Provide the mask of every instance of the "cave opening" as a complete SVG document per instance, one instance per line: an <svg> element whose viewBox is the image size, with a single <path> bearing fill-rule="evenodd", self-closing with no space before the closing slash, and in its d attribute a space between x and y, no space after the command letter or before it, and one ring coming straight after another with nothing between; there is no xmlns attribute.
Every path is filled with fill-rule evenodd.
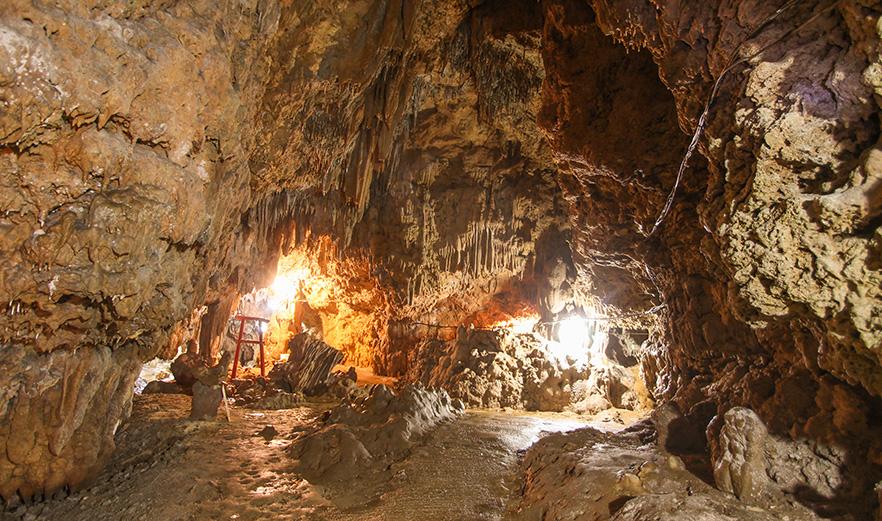
<svg viewBox="0 0 882 521"><path fill-rule="evenodd" d="M60 0L54 4L9 0L0 11L0 519L63 519L565 520L624 521L689 519L882 521L882 273L879 262L882 164L882 7L869 0L715 0L699 3L658 0L382 0L289 2L284 0L121 2Z"/></svg>

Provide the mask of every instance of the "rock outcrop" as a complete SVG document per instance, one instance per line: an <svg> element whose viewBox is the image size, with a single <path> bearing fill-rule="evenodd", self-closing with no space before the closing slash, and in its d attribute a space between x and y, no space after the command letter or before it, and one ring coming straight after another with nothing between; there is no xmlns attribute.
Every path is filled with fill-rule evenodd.
<svg viewBox="0 0 882 521"><path fill-rule="evenodd" d="M445 391L416 385L405 387L396 394L383 385L372 387L370 395L354 403L345 403L328 412L318 429L299 434L287 451L295 461L295 468L311 481L328 489L341 502L353 501L352 495L362 502L384 486L391 464L406 457L412 448L442 422L453 420L464 411L462 401L451 399Z"/></svg>
<svg viewBox="0 0 882 521"><path fill-rule="evenodd" d="M723 415L718 437L710 440L714 479L719 489L732 494L747 503L761 505L787 494L827 517L848 516L868 518L874 509L874 499L866 494L882 475L872 462L852 458L844 447L812 440L792 440L770 434L760 418L750 409L735 407ZM714 434L716 420L711 423L710 436Z"/></svg>
<svg viewBox="0 0 882 521"><path fill-rule="evenodd" d="M553 353L547 340L534 333L516 333L503 329L468 329L461 327L452 341L437 339L427 340L414 347L409 354L408 372L403 379L444 389L452 396L473 407L511 408L544 411L559 411L596 412L601 409L613 407L635 410L647 409L652 405L638 375L633 374L636 367L626 368L607 359L601 367L590 364L585 360L573 364Z"/></svg>
<svg viewBox="0 0 882 521"><path fill-rule="evenodd" d="M167 358L198 332L198 357L212 361L237 297L270 283L279 255L318 237L329 237L339 258L365 259L339 308L327 300L320 315L369 316L370 330L343 349L383 374L404 375L414 348L434 339L439 325L466 325L468 318L515 293L547 320L567 310L595 308L621 328L648 332L634 357L650 398L705 415L747 405L775 436L846 447L848 458L882 464L882 447L872 441L882 394L882 278L880 222L880 129L882 9L872 0L753 1L577 0L299 2L251 0L220 5L207 0L115 2L62 0L53 4L9 0L0 9L0 495L30 497L84 481L112 448L113 427L124 418L139 364L159 354ZM691 136L701 126L689 167L679 172Z"/></svg>
<svg viewBox="0 0 882 521"><path fill-rule="evenodd" d="M759 497L767 486L765 450L768 433L761 420L750 409L734 408L726 412L723 425L718 442L719 448L714 463L714 478L719 489L733 494L741 500L754 500Z"/></svg>
<svg viewBox="0 0 882 521"><path fill-rule="evenodd" d="M325 390L327 380L333 367L342 361L343 354L322 341L311 336L307 333L300 333L292 338L288 344L290 358L286 362L275 365L269 375L270 379L278 386L289 392L309 394L317 394Z"/></svg>
<svg viewBox="0 0 882 521"><path fill-rule="evenodd" d="M224 353L218 364L212 367L202 368L195 372L195 381L192 385L192 395L190 419L197 420L208 420L216 418L219 407L223 400L223 390L221 386L224 385L232 357L231 353Z"/></svg>
<svg viewBox="0 0 882 521"><path fill-rule="evenodd" d="M250 100L257 96L269 61L260 51L276 29L277 17L251 2L220 7L213 1L112 3L74 0L48 5L15 0L0 5L0 278L2 364L0 374L0 495L7 499L47 494L93 475L113 446L113 430L125 418L140 364L166 348L172 334L190 319L191 311L229 291L230 275L257 272L260 264L240 255L252 247L255 236L239 229L251 200L248 154L251 139L240 123L254 119L255 107Z"/></svg>
<svg viewBox="0 0 882 521"><path fill-rule="evenodd" d="M741 503L732 496L714 489L688 472L680 459L646 443L645 436L654 434L640 429L611 433L585 428L563 434L555 434L545 437L528 450L522 462L521 471L524 482L520 497L510 506L511 518L519 520L562 519L634 521L649 520L734 520L771 521L775 519L808 520L821 519L807 508L780 499L764 503L761 508Z"/></svg>

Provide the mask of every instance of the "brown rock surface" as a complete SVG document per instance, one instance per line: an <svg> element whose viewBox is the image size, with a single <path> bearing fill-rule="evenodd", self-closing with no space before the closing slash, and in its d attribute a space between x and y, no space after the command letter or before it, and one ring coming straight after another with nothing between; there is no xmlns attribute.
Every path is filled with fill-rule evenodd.
<svg viewBox="0 0 882 521"><path fill-rule="evenodd" d="M217 418L218 409L223 399L221 385L206 385L198 381L193 384L193 392L190 416L190 420L211 420Z"/></svg>
<svg viewBox="0 0 882 521"><path fill-rule="evenodd" d="M584 428L567 433L551 435L541 440L528 450L520 467L525 483L520 495L510 507L512 519L521 520L547 519L576 519L589 521L612 520L733 520L770 521L775 519L812 520L821 519L801 505L792 505L780 499L767 501L759 508L741 503L732 496L714 489L688 472L679 458L658 450L641 438L645 433L638 430L609 433L590 428Z"/></svg>
<svg viewBox="0 0 882 521"><path fill-rule="evenodd" d="M236 231L247 208L250 172L245 161L250 137L241 133L240 123L253 117L254 82L267 61L256 52L274 31L272 16L261 15L253 4L219 8L211 1L161 4L65 1L49 6L14 0L0 5L0 230L0 286L2 343L0 495L6 498L46 493L91 476L113 446L113 432L126 413L140 363L166 347L171 332L205 301L211 301L238 266L249 269L235 254L252 239Z"/></svg>
<svg viewBox="0 0 882 521"><path fill-rule="evenodd" d="M417 384L406 386L396 394L383 385L373 386L370 395L356 402L344 403L329 411L321 425L298 436L288 449L297 470L313 482L332 491L336 503L343 505L354 504L373 499L386 485L392 463L402 460L419 441L429 436L439 424L453 420L465 410L461 401L451 399L444 390L424 387Z"/></svg>
<svg viewBox="0 0 882 521"><path fill-rule="evenodd" d="M828 517L856 518L869 517L873 509L873 498L865 494L874 486L878 476L878 469L874 469L871 462L850 457L848 450L839 445L804 439L793 440L770 434L756 413L746 408L736 407L725 413L717 440L711 440L714 476L717 487L736 496L744 502L760 505L773 501L772 497L790 494L817 512Z"/></svg>
<svg viewBox="0 0 882 521"><path fill-rule="evenodd" d="M724 423L719 438L719 447L714 464L714 478L719 489L733 494L742 500L753 500L760 496L769 483L766 474L765 447L768 434L761 420L750 409L734 408L726 412Z"/></svg>
<svg viewBox="0 0 882 521"><path fill-rule="evenodd" d="M331 371L343 358L343 354L320 340L313 337L307 333L300 333L292 338L287 345L291 356L287 362L275 365L269 375L270 380L274 382L277 386L290 392L308 394L306 395L318 394L325 390Z"/></svg>
<svg viewBox="0 0 882 521"><path fill-rule="evenodd" d="M270 283L278 256L313 237L330 236L340 256L370 259L370 271L345 291L373 293L347 302L383 302L382 312L355 310L349 317L370 316L372 330L345 348L357 354L373 344L378 352L364 357L379 373L403 375L415 347L439 335L433 326L411 327L413 322L459 326L509 293L524 297L545 320L575 306L631 316L622 327L650 332L635 357L652 399L675 402L684 412L703 402L723 412L738 404L752 408L772 434L845 446L848 460L882 461L873 439L882 391L882 279L880 221L881 8L871 0L789 2L628 0L549 0L296 2L264 0L219 4L205 0L114 3L64 0L51 5L13 0L0 4L0 450L0 496L31 496L83 481L112 449L115 426L124 418L139 365L159 353L169 357L203 323L200 357L213 356L236 296ZM648 236L676 179L677 167L711 89L733 57L747 58L723 77L703 135L664 224ZM378 331L374 326L393 319L409 326Z"/></svg>

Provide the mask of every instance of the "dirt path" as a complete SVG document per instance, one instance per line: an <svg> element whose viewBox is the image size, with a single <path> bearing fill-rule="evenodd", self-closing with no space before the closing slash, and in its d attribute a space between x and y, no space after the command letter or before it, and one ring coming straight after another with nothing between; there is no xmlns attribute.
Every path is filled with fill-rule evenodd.
<svg viewBox="0 0 882 521"><path fill-rule="evenodd" d="M177 395L149 395L136 398L132 418L119 437L118 449L107 469L91 488L57 499L2 515L2 519L36 519L81 521L194 520L225 519L246 520L409 521L501 519L508 498L518 450L526 449L544 432L571 430L586 424L581 419L559 415L471 411L457 421L441 426L408 458L394 465L391 487L379 500L357 510L342 512L291 470L290 458L283 451L295 433L309 426L326 407L318 404L282 411L255 411L233 408L233 422L191 422L186 419L189 409L189 397ZM280 432L271 442L255 434L268 424Z"/></svg>
<svg viewBox="0 0 882 521"><path fill-rule="evenodd" d="M441 426L406 459L393 466L394 478L391 490L382 496L381 501L362 512L353 512L347 517L340 518L362 521L468 521L501 519L507 500L510 496L518 450L526 449L539 438L541 432L566 431L583 426L585 422L574 419L521 415L484 411L469 411L458 421Z"/></svg>

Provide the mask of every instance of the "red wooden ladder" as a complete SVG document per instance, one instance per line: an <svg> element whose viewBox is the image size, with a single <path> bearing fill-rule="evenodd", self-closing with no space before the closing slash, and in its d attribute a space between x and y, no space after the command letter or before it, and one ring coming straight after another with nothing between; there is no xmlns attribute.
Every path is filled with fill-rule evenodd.
<svg viewBox="0 0 882 521"><path fill-rule="evenodd" d="M259 355L260 371L261 377L265 377L264 345L263 332L261 327L261 323L269 323L269 319L258 317L249 316L238 314L233 318L240 321L240 326L236 346L232 370L232 378L236 378L238 367L240 354L241 344L245 343L252 344L259 344ZM258 340L253 340L243 339L245 323L250 320L258 322Z"/></svg>

